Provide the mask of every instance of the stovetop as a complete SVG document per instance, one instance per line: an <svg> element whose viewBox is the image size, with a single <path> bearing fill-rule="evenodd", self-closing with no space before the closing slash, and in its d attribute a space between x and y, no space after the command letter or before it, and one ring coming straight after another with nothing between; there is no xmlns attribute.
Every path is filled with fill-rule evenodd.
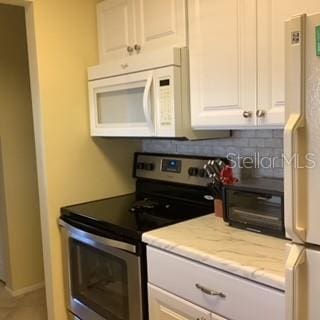
<svg viewBox="0 0 320 320"><path fill-rule="evenodd" d="M140 240L143 232L169 225L210 213L214 210L210 207L204 207L171 199L166 199L154 197L150 197L141 199L137 198L136 193L94 201L62 208L61 219L78 227L78 224L86 225L96 229L98 228L103 233L107 231L112 232L120 236L137 240Z"/></svg>
<svg viewBox="0 0 320 320"><path fill-rule="evenodd" d="M205 174L203 167L214 158L158 154L136 153L135 157L133 174L136 179L136 192L130 194L69 206L61 208L61 219L77 228L103 236L129 241L141 241L142 233L151 230L214 212L213 198L209 188L210 178ZM216 158L217 161L221 162L221 158Z"/></svg>

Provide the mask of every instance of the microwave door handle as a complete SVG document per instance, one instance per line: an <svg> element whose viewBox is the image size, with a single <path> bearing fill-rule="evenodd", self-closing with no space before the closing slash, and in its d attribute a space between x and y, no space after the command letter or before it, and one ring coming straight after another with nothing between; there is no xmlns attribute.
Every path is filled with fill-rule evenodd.
<svg viewBox="0 0 320 320"><path fill-rule="evenodd" d="M151 74L148 79L146 83L146 84L143 97L143 108L144 114L147 124L150 129L150 130L153 135L155 131L154 129L154 125L152 119L150 101L150 97L152 86L153 78L153 74Z"/></svg>

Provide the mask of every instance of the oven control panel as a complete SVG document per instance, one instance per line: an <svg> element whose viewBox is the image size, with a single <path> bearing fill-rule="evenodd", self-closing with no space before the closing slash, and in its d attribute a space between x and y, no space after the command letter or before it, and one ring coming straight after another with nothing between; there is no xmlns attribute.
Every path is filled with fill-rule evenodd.
<svg viewBox="0 0 320 320"><path fill-rule="evenodd" d="M201 186L206 186L212 181L205 167L208 163L208 161L217 160L221 160L225 163L227 163L227 159L219 157L205 157L191 156L159 154L143 153L135 153L134 170L134 176L138 178L142 178L156 180L179 183Z"/></svg>
<svg viewBox="0 0 320 320"><path fill-rule="evenodd" d="M163 172L180 173L181 173L182 160L180 159L169 159L163 158L161 162L161 171Z"/></svg>

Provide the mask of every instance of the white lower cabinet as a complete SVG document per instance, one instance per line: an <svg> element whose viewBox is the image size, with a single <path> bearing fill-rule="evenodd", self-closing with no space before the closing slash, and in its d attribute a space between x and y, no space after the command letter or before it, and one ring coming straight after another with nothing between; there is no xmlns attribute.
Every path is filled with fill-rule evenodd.
<svg viewBox="0 0 320 320"><path fill-rule="evenodd" d="M148 286L149 306L149 319L152 320L226 320L226 319L212 313L176 296L165 291L161 289L149 284Z"/></svg>
<svg viewBox="0 0 320 320"><path fill-rule="evenodd" d="M205 320L210 319L219 320L223 319L236 320L285 320L285 295L284 291L274 289L206 265L152 247L148 247L147 252L150 320L172 320L176 319L183 320Z"/></svg>

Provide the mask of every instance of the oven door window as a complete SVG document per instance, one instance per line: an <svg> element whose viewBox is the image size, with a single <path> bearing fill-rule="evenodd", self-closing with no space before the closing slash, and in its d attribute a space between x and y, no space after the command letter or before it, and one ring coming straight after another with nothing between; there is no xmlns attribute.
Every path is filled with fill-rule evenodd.
<svg viewBox="0 0 320 320"><path fill-rule="evenodd" d="M99 314L104 318L109 320L125 320L129 319L128 275L127 265L126 261L118 257L87 245L74 239L70 239L70 248L71 253L70 257L71 277L71 287L73 299L77 300Z"/></svg>

